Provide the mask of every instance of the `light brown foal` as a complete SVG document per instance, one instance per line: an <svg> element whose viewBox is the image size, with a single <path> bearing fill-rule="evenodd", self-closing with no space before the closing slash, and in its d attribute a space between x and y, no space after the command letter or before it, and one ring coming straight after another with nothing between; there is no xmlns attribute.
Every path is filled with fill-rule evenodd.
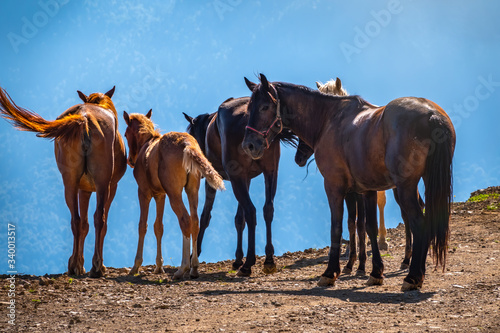
<svg viewBox="0 0 500 333"><path fill-rule="evenodd" d="M212 188L224 190L223 180L203 154L196 140L188 133L170 132L162 135L156 130L151 118L151 110L145 115L124 113L124 118L128 127L125 134L128 142L129 150L128 164L134 168L134 176L137 182L140 207L139 238L137 252L134 265L128 274L137 274L143 261L143 253L144 239L147 229L148 210L151 199L155 198L157 211L154 230L157 241L157 252L155 273L164 273L161 249L161 240L163 233L163 214L166 194L169 198L170 204L178 219L183 235L182 264L174 275L174 279L180 279L189 269L191 278L198 278L198 267L197 240L199 228L199 222L197 212L200 179L203 174ZM190 215L183 202L182 194L184 188L189 202ZM190 241L192 241L192 256L190 250Z"/></svg>

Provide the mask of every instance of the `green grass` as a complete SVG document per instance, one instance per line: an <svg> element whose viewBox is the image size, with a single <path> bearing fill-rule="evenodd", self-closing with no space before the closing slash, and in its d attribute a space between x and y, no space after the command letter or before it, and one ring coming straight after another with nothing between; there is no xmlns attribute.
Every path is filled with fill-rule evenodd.
<svg viewBox="0 0 500 333"><path fill-rule="evenodd" d="M489 194L480 194L472 197L467 200L467 202L481 202L486 200L489 198L498 199L500 196L500 194L498 193L493 193Z"/></svg>
<svg viewBox="0 0 500 333"><path fill-rule="evenodd" d="M491 204L487 206L487 209L490 210L496 210L500 208L498 207L500 207L498 203L493 203L495 204Z"/></svg>
<svg viewBox="0 0 500 333"><path fill-rule="evenodd" d="M69 278L68 281L69 284L73 283L74 279L73 278Z"/></svg>
<svg viewBox="0 0 500 333"><path fill-rule="evenodd" d="M229 269L228 274L235 274L236 272L236 270L230 270Z"/></svg>
<svg viewBox="0 0 500 333"><path fill-rule="evenodd" d="M32 299L32 302L41 303L41 300L39 299Z"/></svg>

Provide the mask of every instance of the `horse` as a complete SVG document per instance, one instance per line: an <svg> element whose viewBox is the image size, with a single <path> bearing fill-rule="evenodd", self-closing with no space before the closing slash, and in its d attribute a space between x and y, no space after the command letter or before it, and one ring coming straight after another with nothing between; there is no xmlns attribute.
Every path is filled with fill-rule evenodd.
<svg viewBox="0 0 500 333"><path fill-rule="evenodd" d="M235 256L236 258L232 265L234 269L238 271L238 276L250 276L252 266L256 263L255 252L255 241L256 211L249 194L250 180L263 173L265 184L265 202L263 210L266 227L266 241L265 252L266 256L263 267L263 273L270 274L276 272L276 265L274 261L274 247L272 243L272 230L271 226L274 214L274 198L276 193L280 151L279 141L294 145L295 136L288 130L282 132L276 141L269 144L261 159L253 160L240 148L243 140L243 131L248 121L247 107L250 97L228 98L220 105L217 112L210 114L203 114L193 118L184 113L185 118L189 123L186 131L194 136L202 148L208 159L225 180L229 180L238 203L237 212L235 216L235 225L237 232L237 246ZM201 254L201 245L205 231L209 224L216 192L206 184L205 189L206 199L201 217L198 250ZM245 264L243 258L242 240L245 221L248 226L248 248Z"/></svg>
<svg viewBox="0 0 500 333"><path fill-rule="evenodd" d="M202 175L206 178L209 185L215 189L224 190L224 185L222 179L205 157L195 139L187 133L171 132L161 135L151 120L152 109L146 115L124 112L123 116L127 126L125 134L129 149L127 162L133 169L134 177L138 185L138 196L140 205L139 240L134 265L129 272L130 276L137 274L143 262L143 251L144 239L147 229L147 223L150 200L154 197L156 204L156 217L154 225L154 230L157 242L157 250L156 265L154 273L164 273L161 249L161 241L163 234L163 215L166 196L168 196L171 207L177 217L183 236L182 264L174 274L174 279L181 279L186 272L190 269L190 277L195 278L199 277L198 268L197 239L199 228L199 224L197 212L200 179ZM188 198L190 213L186 209L182 199L183 188ZM192 255L190 249L190 240L192 244Z"/></svg>
<svg viewBox="0 0 500 333"><path fill-rule="evenodd" d="M349 274L352 270L353 263L356 259L355 253L356 249L354 236L355 232L355 225L359 225L355 221L355 216L350 215L349 212L356 214L356 210L355 203L347 197L346 202L348 213L348 226L350 235L350 239L354 239L354 244L349 243L349 260L346 266L344 267L343 272ZM387 231L385 225L384 209L386 204L386 198L385 191L377 191L377 204L379 211L379 220L380 222L378 232L379 236L378 243L380 250L387 251L388 247L386 240ZM319 91L326 94L342 96L347 96L349 95L342 85L341 81L337 76L336 80L331 80L323 84L316 80L316 85ZM305 142L300 139L295 157L295 162L300 166L305 166L313 151ZM412 242L411 233L407 219L403 218L405 229L406 242L404 259L401 265L401 269L408 269L411 257L411 246ZM364 217L364 208L358 207L358 217L361 211ZM364 246L362 250L360 247L360 254L363 258L367 258L365 253L364 257L361 252L366 248ZM398 196L396 190L393 190L396 201ZM423 202L419 196L420 203L423 207ZM362 199L356 196L357 201ZM359 274L364 272L358 269ZM406 216L403 212L402 216Z"/></svg>
<svg viewBox="0 0 500 333"><path fill-rule="evenodd" d="M74 238L73 247L73 252L68 262L68 275L85 275L83 250L84 242L89 230L88 215L89 202L92 192L96 192L97 202L94 218L95 234L96 232L94 255L92 261L91 277L100 277L106 272L103 263L103 244L107 229L107 219L110 207L116 192L118 182L126 171L126 156L124 142L118 131L118 122L116 109L111 99L115 91L114 87L106 93L93 93L87 96L78 90L79 96L83 102L69 108L53 121L46 120L37 114L17 106L4 89L0 89L0 112L2 117L8 120L19 130L35 132L37 136L54 140L56 162L63 179L65 200L71 214L71 227Z"/></svg>
<svg viewBox="0 0 500 333"><path fill-rule="evenodd" d="M245 152L254 159L261 158L266 149L266 142L273 141L285 126L313 148L317 166L324 178L324 184L331 212L331 244L328 264L318 283L321 286L333 285L340 274L339 260L341 243L343 208L343 202L347 192L363 193L366 213L366 229L371 242L373 267L367 285L382 285L384 267L377 242L376 192L393 188L397 189L400 208L406 213L413 236L412 256L408 273L403 281L402 291L421 289L425 275L425 263L430 244L436 265L445 266L449 233L449 221L452 197L452 162L456 140L454 127L447 113L434 102L423 98L410 97L398 98L381 107L370 104L359 96L330 96L303 86L280 82L271 82L261 73L259 85L245 78L245 82L252 93L248 108L250 114L242 145ZM417 186L421 178L424 182L426 210L424 215L419 202Z"/></svg>

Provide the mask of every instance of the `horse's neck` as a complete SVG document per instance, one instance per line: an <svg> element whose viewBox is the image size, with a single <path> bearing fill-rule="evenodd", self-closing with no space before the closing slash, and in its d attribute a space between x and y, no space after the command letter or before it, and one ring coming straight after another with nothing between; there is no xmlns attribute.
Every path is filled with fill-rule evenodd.
<svg viewBox="0 0 500 333"><path fill-rule="evenodd" d="M340 100L327 100L306 92L301 91L297 93L290 92L284 94L280 97L286 105L286 112L283 116L286 126L292 130L297 136L313 148L320 136L324 128L333 116L336 108Z"/></svg>

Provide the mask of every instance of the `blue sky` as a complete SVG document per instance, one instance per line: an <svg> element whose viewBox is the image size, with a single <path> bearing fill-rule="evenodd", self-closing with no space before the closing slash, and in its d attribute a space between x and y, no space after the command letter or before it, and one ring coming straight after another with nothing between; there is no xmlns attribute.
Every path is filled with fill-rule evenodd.
<svg viewBox="0 0 500 333"><path fill-rule="evenodd" d="M143 112L153 108L153 118L162 131L184 131L187 124L181 112L193 115L213 111L228 97L248 96L249 92L243 81L244 76L256 81L256 74L263 72L272 81L284 81L315 87L314 82L340 77L350 94L358 94L374 104L383 105L395 98L405 96L427 97L440 105L452 116L457 133L457 145L454 162L454 185L456 200L464 201L473 190L500 183L499 115L500 93L500 24L496 15L500 12L500 3L491 1L323 1L255 1L233 0L196 1L78 1L62 0L20 1L9 0L0 2L0 85L8 91L17 104L35 111L47 119L54 119L69 107L79 102L76 89L85 93L104 92L116 85L114 101L118 111ZM56 166L51 142L13 129L6 121L0 120L0 234L6 235L8 222L16 225L17 271L38 274L65 272L72 247L69 211L64 202L62 181ZM313 164L308 177L304 182L305 171L293 163L293 149L283 149L273 228L276 253L329 245L330 214L321 176ZM104 264L115 267L131 267L135 255L139 213L136 184L130 168L120 183L110 214L104 249ZM218 194L200 260L211 261L234 258L235 244L234 218L236 203L228 183L228 191ZM176 218L167 205L163 246L165 264L180 265L181 236ZM259 177L252 183L251 194L258 212L257 253L264 254L265 231L261 208L264 202L263 178ZM153 229L154 207L152 203L144 254L144 264L154 264L156 250ZM394 226L402 221L392 195L388 192L387 225ZM90 270L93 251L94 231L92 222L85 246L85 268ZM0 273L7 271L7 259L0 260ZM7 249L7 236L0 238L0 248ZM124 134L125 124L120 117L120 132ZM201 189L199 213L205 196Z"/></svg>

